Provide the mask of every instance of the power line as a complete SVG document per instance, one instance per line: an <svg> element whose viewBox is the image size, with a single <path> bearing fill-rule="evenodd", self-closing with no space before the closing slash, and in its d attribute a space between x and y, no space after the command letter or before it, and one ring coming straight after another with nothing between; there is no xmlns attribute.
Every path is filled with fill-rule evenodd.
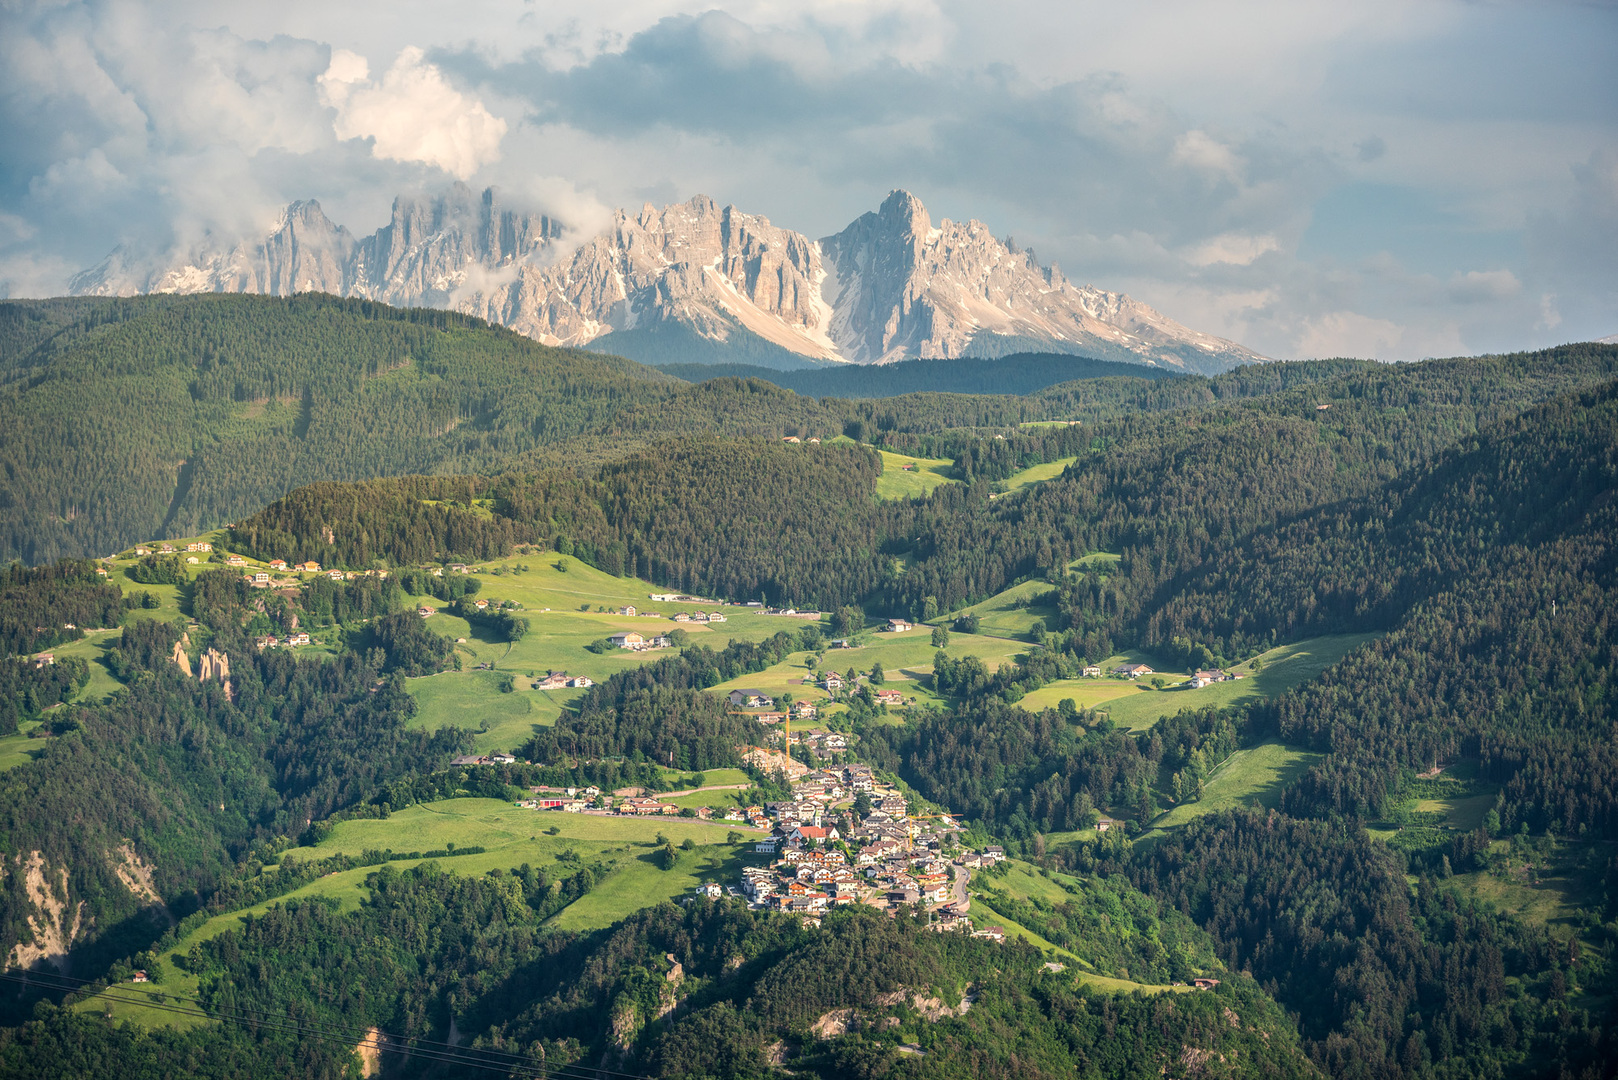
<svg viewBox="0 0 1618 1080"><path fill-rule="evenodd" d="M536 1066L527 1058L505 1051L462 1048L446 1042L380 1031L373 1037L368 1029L358 1036L351 1030L243 1008L231 1010L209 1005L200 999L166 991L155 991L163 996L195 1003L189 1006L152 1001L147 993L112 983L99 992L115 1002L136 1005L174 1014L226 1022L240 1027L262 1027L276 1033L308 1037L350 1048L366 1046L405 1056L536 1078L558 1077L562 1080L597 1080L602 1074L634 1080L652 1080L644 1075L570 1064ZM44 972L26 976L0 974L0 979L60 991L77 991L93 982ZM472 1054L507 1060L477 1060ZM71 985L46 985L45 980L50 980Z"/></svg>

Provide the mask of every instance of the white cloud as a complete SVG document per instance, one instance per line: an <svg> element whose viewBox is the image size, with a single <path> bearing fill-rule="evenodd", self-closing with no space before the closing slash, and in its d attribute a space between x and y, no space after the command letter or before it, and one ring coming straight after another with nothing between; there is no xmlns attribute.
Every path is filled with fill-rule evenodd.
<svg viewBox="0 0 1618 1080"><path fill-rule="evenodd" d="M1194 266L1205 267L1220 263L1241 266L1249 265L1261 256L1280 249L1279 240L1272 234L1253 235L1233 232L1214 237L1192 248L1186 255L1186 259Z"/></svg>
<svg viewBox="0 0 1618 1080"><path fill-rule="evenodd" d="M370 81L367 61L353 52L335 49L330 66L319 79L323 100L337 111L333 129L339 139L372 139L372 154L379 159L429 164L465 181L482 167L500 159L500 144L508 129L506 121L491 114L480 100L457 91L418 47L406 47L379 81Z"/></svg>
<svg viewBox="0 0 1618 1080"><path fill-rule="evenodd" d="M1469 271L1463 274L1456 274L1449 283L1448 296L1453 302L1465 304L1497 302L1514 298L1522 292L1521 281L1508 269L1499 269L1486 271Z"/></svg>
<svg viewBox="0 0 1618 1080"><path fill-rule="evenodd" d="M1221 143L1202 130L1190 130L1180 135L1176 141L1172 158L1175 162L1238 182L1242 179L1245 163L1231 148Z"/></svg>

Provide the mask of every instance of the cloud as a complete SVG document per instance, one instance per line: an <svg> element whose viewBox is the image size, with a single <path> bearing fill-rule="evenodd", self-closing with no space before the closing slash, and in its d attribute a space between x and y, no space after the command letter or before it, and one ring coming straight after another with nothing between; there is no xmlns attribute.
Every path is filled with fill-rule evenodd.
<svg viewBox="0 0 1618 1080"><path fill-rule="evenodd" d="M1523 291L1518 277L1506 268L1486 271L1470 271L1454 275L1448 287L1448 298L1458 304L1494 303L1515 298Z"/></svg>
<svg viewBox="0 0 1618 1080"><path fill-rule="evenodd" d="M456 91L418 47L406 47L379 81L370 81L366 59L346 50L334 50L329 68L319 79L323 101L337 111L333 129L339 139L370 139L376 158L429 164L463 180L500 158L500 144L508 129L505 121L491 114L479 100Z"/></svg>
<svg viewBox="0 0 1618 1080"><path fill-rule="evenodd" d="M1217 9L1188 0L1146 6L1036 0L1008 8L945 0L848 0L807 6L778 0L637 0L624 6L557 0L512 13L507 0L470 0L465 6L288 4L223 7L199 0L0 0L0 283L9 293L55 291L118 243L157 247L219 241L265 229L288 200L311 197L357 234L385 224L392 196L472 176L561 219L580 240L607 224L611 208L709 194L817 237L839 229L897 185L914 190L936 217L976 217L1032 246L1075 279L1127 290L1181 320L1279 356L1371 351L1389 357L1524 347L1618 330L1618 115L1610 56L1618 40L1609 5L1556 5L1238 0Z"/></svg>
<svg viewBox="0 0 1618 1080"><path fill-rule="evenodd" d="M1185 258L1194 266L1204 267L1220 263L1248 266L1261 256L1281 248L1277 239L1274 235L1252 235L1237 233L1226 233L1210 239L1192 249Z"/></svg>
<svg viewBox="0 0 1618 1080"><path fill-rule="evenodd" d="M1239 182L1242 178L1245 163L1228 147L1201 130L1191 130L1182 134L1176 139L1172 159L1176 163Z"/></svg>

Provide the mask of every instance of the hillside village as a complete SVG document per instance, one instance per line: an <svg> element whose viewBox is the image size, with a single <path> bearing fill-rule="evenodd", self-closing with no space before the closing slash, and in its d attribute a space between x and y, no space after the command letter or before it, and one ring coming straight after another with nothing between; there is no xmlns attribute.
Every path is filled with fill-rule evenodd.
<svg viewBox="0 0 1618 1080"><path fill-rule="evenodd" d="M999 941L1005 930L970 917L972 871L996 866L1007 857L999 846L965 847L957 821L925 808L852 756L857 736L825 726L828 706L860 705L885 712L915 706L916 698L898 687L884 685L879 670L837 672L828 659L824 668L787 681L809 697L755 686L722 691L730 709L759 723L762 744L739 749L748 768L788 785L789 798L725 807L679 805L672 795L629 789L606 793L597 788L534 788L518 807L607 818L692 817L736 826L749 859L734 879L703 881L697 895L739 897L752 908L790 914L814 923L834 908L858 904L895 914L901 911L927 912L934 930L957 930ZM676 624L668 631L619 630L603 640L616 653L643 653L673 648L679 630L723 627L737 609L756 616L817 622L827 619L823 612L670 593L646 593L649 603L688 608L667 613L627 603L595 608L609 616ZM247 584L258 590L296 588L314 576L337 581L390 577L390 569L341 570L313 562L259 561L216 550L211 540L140 545L115 560L179 556L197 573L203 562L241 570ZM588 689L597 683L590 675L553 668L526 680L527 689L543 692ZM860 638L830 638L822 648L833 651L860 649L873 631L882 640L918 628L908 620L893 617L867 629ZM464 769L523 764L509 751L456 756L450 766ZM488 567L453 562L406 569L438 578L489 574ZM255 638L258 649L310 646L311 634L299 631ZM465 603L474 612L524 609L519 602L467 595ZM1125 662L1105 670L1113 679L1133 681L1155 673L1149 665ZM1197 687L1242 676L1199 670L1188 684ZM424 620L440 613L425 600L415 610ZM1100 679L1103 669L1091 664L1082 675ZM1114 823L1103 816L1094 828L1103 832Z"/></svg>

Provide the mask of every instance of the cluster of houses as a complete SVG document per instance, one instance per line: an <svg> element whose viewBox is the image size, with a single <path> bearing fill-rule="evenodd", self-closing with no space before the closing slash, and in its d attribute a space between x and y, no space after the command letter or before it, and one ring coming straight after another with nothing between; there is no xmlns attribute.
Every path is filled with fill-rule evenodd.
<svg viewBox="0 0 1618 1080"><path fill-rule="evenodd" d="M720 624L727 622L727 618L721 611L700 612L680 612L668 617L671 621L679 623ZM639 611L633 606L622 606L617 611L617 615L627 617L664 618L661 612ZM714 601L700 601L709 603Z"/></svg>
<svg viewBox="0 0 1618 1080"><path fill-rule="evenodd" d="M470 767L509 764L513 764L517 761L514 755L507 753L496 753L488 755L462 755L451 760L450 765L454 767Z"/></svg>
<svg viewBox="0 0 1618 1080"><path fill-rule="evenodd" d="M617 633L610 636L608 640L617 648L635 651L646 651L669 648L671 643L667 635L655 635L650 638L631 631Z"/></svg>
<svg viewBox="0 0 1618 1080"><path fill-rule="evenodd" d="M532 689L539 690L554 690L568 688L588 688L594 685L594 681L586 676L570 676L566 673L552 670L544 677L535 681Z"/></svg>
<svg viewBox="0 0 1618 1080"><path fill-rule="evenodd" d="M1200 670L1194 673L1189 681L1192 688L1201 688L1219 682L1238 680L1244 676L1229 673L1219 669L1212 670Z"/></svg>
<svg viewBox="0 0 1618 1080"><path fill-rule="evenodd" d="M957 885L957 875L970 866L982 866L1005 857L998 847L950 860L948 852L955 847L955 825L949 817L910 817L904 796L876 779L870 765L850 764L837 769L803 770L792 786L790 800L747 808L746 819L757 827L771 829L771 836L754 842L754 852L775 857L768 865L744 868L736 891L755 908L787 912L814 919L832 907L861 902L893 911L902 905L919 905L933 911L938 929L966 928L964 883ZM862 794L871 802L868 814L856 823L847 805ZM983 937L1001 936L985 929Z"/></svg>
<svg viewBox="0 0 1618 1080"><path fill-rule="evenodd" d="M284 637L279 637L275 635L265 635L255 639L255 645L260 650L276 648L291 648L308 645L312 642L309 633L300 631L289 634Z"/></svg>
<svg viewBox="0 0 1618 1080"><path fill-rule="evenodd" d="M764 608L763 615L775 616L815 620L822 619L822 613L817 610L801 610L794 607L784 607L780 608Z"/></svg>
<svg viewBox="0 0 1618 1080"><path fill-rule="evenodd" d="M1201 688L1219 682L1238 680L1245 677L1218 669L1196 671L1187 682L1191 688ZM1107 673L1115 677L1137 679L1147 675L1155 674L1155 670L1146 664L1132 663L1124 663L1111 668ZM1088 665L1082 670L1085 678L1099 678L1103 674L1100 665Z"/></svg>

